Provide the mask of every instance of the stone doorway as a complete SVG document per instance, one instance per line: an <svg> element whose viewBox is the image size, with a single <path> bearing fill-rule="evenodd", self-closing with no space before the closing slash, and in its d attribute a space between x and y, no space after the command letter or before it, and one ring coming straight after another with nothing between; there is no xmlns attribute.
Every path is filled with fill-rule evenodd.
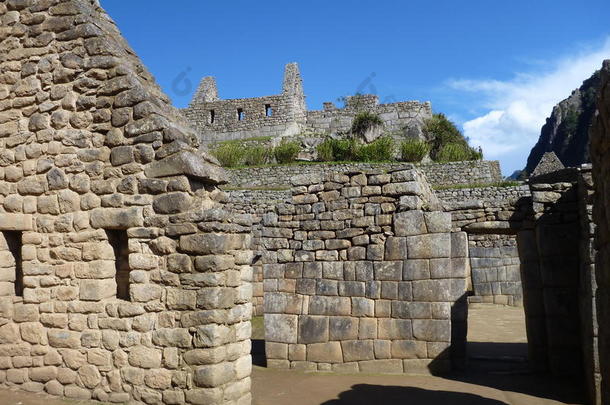
<svg viewBox="0 0 610 405"><path fill-rule="evenodd" d="M528 357L527 338L519 253L516 235L503 230L493 231L487 228L485 233L468 233L470 267L470 281L468 301L468 326L466 344L466 367L467 371L505 374L526 372L528 368Z"/></svg>
<svg viewBox="0 0 610 405"><path fill-rule="evenodd" d="M489 303L470 303L468 310L467 359L466 367L468 371L496 374L506 374L523 373L529 370L528 361L527 335L523 307L519 307Z"/></svg>

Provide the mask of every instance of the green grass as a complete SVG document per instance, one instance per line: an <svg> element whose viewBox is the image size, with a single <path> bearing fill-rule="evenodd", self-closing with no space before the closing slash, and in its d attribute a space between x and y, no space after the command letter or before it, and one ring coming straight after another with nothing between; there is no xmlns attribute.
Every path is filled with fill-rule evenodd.
<svg viewBox="0 0 610 405"><path fill-rule="evenodd" d="M455 185L440 185L431 187L435 190L463 189L478 188L484 188L497 187L501 188L512 187L522 185L522 183L517 181L501 181L503 182L483 183L457 184Z"/></svg>
<svg viewBox="0 0 610 405"><path fill-rule="evenodd" d="M251 187L229 186L221 186L221 189L225 191L237 191L241 190L250 191L286 191L292 188L289 186L257 186Z"/></svg>
<svg viewBox="0 0 610 405"><path fill-rule="evenodd" d="M274 138L271 136L260 136L256 137L246 138L243 139L227 140L216 142L216 143L220 145L225 144L231 144L235 143L239 144L249 142L268 142L272 140Z"/></svg>
<svg viewBox="0 0 610 405"><path fill-rule="evenodd" d="M263 340L265 339L264 322L264 317L262 316L254 316L256 317L252 317L251 321L252 331L252 339Z"/></svg>

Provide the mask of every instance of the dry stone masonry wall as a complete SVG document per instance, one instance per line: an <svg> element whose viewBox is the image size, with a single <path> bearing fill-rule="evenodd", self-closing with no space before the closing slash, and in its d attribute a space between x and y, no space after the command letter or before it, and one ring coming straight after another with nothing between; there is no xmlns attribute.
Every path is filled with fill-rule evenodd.
<svg viewBox="0 0 610 405"><path fill-rule="evenodd" d="M377 114L384 123L384 130L414 137L421 137L424 121L432 116L430 102L422 103L415 101L381 104L376 95L363 95L348 97L345 108L338 108L332 103L324 103L324 110L316 111L307 111L300 72L297 63L288 63L285 68L282 93L278 95L244 99L219 99L215 79L211 77L204 77L189 106L182 111L192 125L198 132L204 143L261 137L281 137L298 135L303 133L319 137L350 130L354 117L360 112L366 111Z"/></svg>
<svg viewBox="0 0 610 405"><path fill-rule="evenodd" d="M196 136L166 98L96 1L0 0L0 253L3 268L0 283L0 382L2 386L78 399L155 404L250 404L250 340L251 286L250 218L244 215L229 215L220 204L226 197L217 187L226 177L214 159L198 148Z"/></svg>
<svg viewBox="0 0 610 405"><path fill-rule="evenodd" d="M596 301L598 314L599 354L599 367L601 379L601 390L600 399L601 403L607 403L610 399L610 261L610 161L609 157L610 143L610 60L606 60L600 72L601 80L600 94L597 105L598 113L591 130L591 158L593 165L593 178L595 192L593 218L597 226L595 244L598 250L595 260L595 271L597 283Z"/></svg>
<svg viewBox="0 0 610 405"><path fill-rule="evenodd" d="M469 297L469 302L480 302L516 306L522 306L522 291L520 271L520 265L516 239L516 235L480 234L469 234L469 250L471 269L473 297Z"/></svg>
<svg viewBox="0 0 610 405"><path fill-rule="evenodd" d="M263 136L278 137L295 135L301 133L306 120L305 98L302 87L302 83L298 67L295 63L286 65L284 77L283 89L282 94L257 98L222 100L218 98L218 93L214 77L207 77L203 79L189 107L181 111L200 135L201 139L204 143L227 140L244 139Z"/></svg>
<svg viewBox="0 0 610 405"><path fill-rule="evenodd" d="M464 230L468 232L470 257L472 272L471 284L473 296L469 297L469 302L489 302L506 305L523 306L519 253L517 247L516 233L529 213L531 202L531 194L528 184L508 187L494 187L436 190L437 195L447 211L451 212L454 230Z"/></svg>
<svg viewBox="0 0 610 405"><path fill-rule="evenodd" d="M453 186L461 184L489 184L501 182L503 179L498 161L482 161L476 161L441 163L435 163L415 165L404 163L356 163L334 164L282 165L277 166L251 167L240 169L227 169L229 177L228 182L232 188L271 187L286 187L290 185L292 177L303 174L308 174L314 176L331 173L385 171L405 169L416 167L425 174L428 182L435 186Z"/></svg>
<svg viewBox="0 0 610 405"><path fill-rule="evenodd" d="M468 271L468 247L465 233L451 233L451 215L438 210L440 206L421 173L415 170L403 170L390 173L366 174L365 173L295 176L292 203L279 205L276 212L264 216L262 243L267 251L264 267L266 351L268 365L272 367L361 372L427 372L449 368L449 348L452 343L457 349L465 341L465 316L464 299ZM464 315L452 319L452 313Z"/></svg>

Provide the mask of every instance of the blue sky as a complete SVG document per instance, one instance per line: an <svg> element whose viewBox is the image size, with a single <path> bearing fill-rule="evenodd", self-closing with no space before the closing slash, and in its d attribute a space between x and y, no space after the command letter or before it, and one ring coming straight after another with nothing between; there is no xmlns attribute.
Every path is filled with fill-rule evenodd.
<svg viewBox="0 0 610 405"><path fill-rule="evenodd" d="M309 109L321 109L322 101L333 101L357 91L377 93L382 101L401 100L431 101L435 112L443 112L462 127L474 146L482 146L487 159L500 159L504 174L525 166L526 158L554 104L566 97L600 66L604 58L610 58L610 31L606 1L527 0L500 1L494 0L378 1L327 1L287 2L274 0L260 1L221 1L101 0L102 4L177 107L187 106L200 78L211 74L217 78L220 98L242 98L274 94L280 91L284 63L295 61L300 65ZM367 78L372 78L370 86L360 87Z"/></svg>

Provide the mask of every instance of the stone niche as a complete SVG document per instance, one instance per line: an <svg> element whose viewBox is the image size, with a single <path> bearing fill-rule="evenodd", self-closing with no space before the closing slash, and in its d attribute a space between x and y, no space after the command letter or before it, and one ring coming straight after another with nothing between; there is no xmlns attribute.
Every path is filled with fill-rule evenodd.
<svg viewBox="0 0 610 405"><path fill-rule="evenodd" d="M118 403L177 404L250 404L250 341L251 287L250 218L244 215L230 215L223 210L224 194L216 187L226 176L215 160L198 146L196 136L164 95L96 1L0 0L0 384L5 387L66 397Z"/></svg>
<svg viewBox="0 0 610 405"><path fill-rule="evenodd" d="M353 372L424 373L446 370L450 367L450 345L454 355L465 342L465 304L466 280L469 270L467 236L462 232L451 233L451 214L440 211L440 205L421 172L413 169L390 172L336 174L294 177L292 203L278 205L276 213L264 215L262 243L267 252L264 266L264 311L267 363L270 367Z"/></svg>

